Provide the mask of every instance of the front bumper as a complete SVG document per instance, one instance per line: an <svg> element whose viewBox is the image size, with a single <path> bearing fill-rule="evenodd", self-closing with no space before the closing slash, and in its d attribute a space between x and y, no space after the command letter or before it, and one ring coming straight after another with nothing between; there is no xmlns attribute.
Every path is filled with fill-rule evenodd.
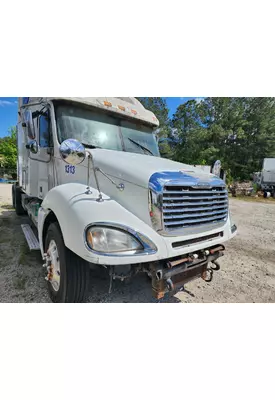
<svg viewBox="0 0 275 400"><path fill-rule="evenodd" d="M152 284L153 296L158 299L164 298L165 293L174 291L176 292L188 282L192 280L200 277L206 281L210 282L212 279L213 271L219 269L219 265L216 260L223 255L224 247L222 244L217 246L213 246L207 249L194 254L190 254L172 261L168 261L161 263L154 263L150 265L150 274L152 278ZM209 263L213 263L216 267L209 267Z"/></svg>
<svg viewBox="0 0 275 400"><path fill-rule="evenodd" d="M143 230L138 230L147 236L156 246L157 250L154 254L150 254L126 255L122 256L93 254L92 252L87 252L85 257L87 261L97 264L110 265L123 265L147 263L175 258L188 253L192 253L217 245L224 243L234 237L237 233L236 225L231 224L230 218L228 218L224 226L209 230L200 234L191 234L183 236L173 237L167 237L159 235L147 225L143 224Z"/></svg>
<svg viewBox="0 0 275 400"><path fill-rule="evenodd" d="M193 253L206 248L224 243L234 237L238 233L229 215L226 222L221 226L215 226L213 223L213 228L197 233L189 234L178 236L163 236L159 234L150 226L132 215L128 214L124 221L122 219L121 223L129 228L129 232L134 232L139 233L150 240L155 245L156 251L150 254L147 252L136 254L125 254L121 255L111 254L96 254L90 250L86 246L80 251L72 249L74 252L87 261L94 264L99 264L108 266L125 265L132 265L141 264L170 259L189 253ZM110 225L116 225L118 221L109 221Z"/></svg>

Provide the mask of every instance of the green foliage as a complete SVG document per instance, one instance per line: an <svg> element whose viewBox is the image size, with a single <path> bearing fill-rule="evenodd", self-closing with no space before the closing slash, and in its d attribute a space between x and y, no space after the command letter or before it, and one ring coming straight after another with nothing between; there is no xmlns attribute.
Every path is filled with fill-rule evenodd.
<svg viewBox="0 0 275 400"><path fill-rule="evenodd" d="M15 170L16 170L17 162L17 151L16 136L17 138L16 131L16 127L11 127L9 130L9 135L0 139L0 166L8 169Z"/></svg>
<svg viewBox="0 0 275 400"><path fill-rule="evenodd" d="M199 103L193 100L179 106L172 120L172 126L178 129L180 143L177 147L174 156L175 160L191 164L201 164L205 162L210 166L217 158L221 160L223 167L227 172L228 180L234 179L250 179L252 173L261 169L262 162L265 157L275 157L275 98L207 98Z"/></svg>
<svg viewBox="0 0 275 400"><path fill-rule="evenodd" d="M219 98L212 97L206 98L199 102L192 100L180 105L170 121L168 115L169 111L164 98L153 97L149 98L139 98L142 104L156 115L160 122L159 138L171 138L171 128L176 129L179 142L176 146L172 146L166 142L159 143L162 156L193 165L211 165L215 160L220 159L227 174L227 179L230 183L235 179L245 180L250 179L253 172L261 170L263 159L267 157L275 157L275 98L233 98L225 97Z"/></svg>
<svg viewBox="0 0 275 400"><path fill-rule="evenodd" d="M253 186L253 190L255 194L259 189L259 187L257 183L254 183Z"/></svg>
<svg viewBox="0 0 275 400"><path fill-rule="evenodd" d="M142 97L137 99L143 104L143 106L147 109L153 112L159 121L159 127L157 135L158 139L169 138L171 137L171 122L169 118L169 110L166 103L165 99L158 97ZM173 158L173 148L168 142L164 141L159 143L159 147L162 157Z"/></svg>
<svg viewBox="0 0 275 400"><path fill-rule="evenodd" d="M137 98L143 105L145 108L153 112L158 119L160 124L160 126L163 130L168 124L169 126L169 116L168 118L169 111L165 99L164 99L160 97L139 97L141 98Z"/></svg>

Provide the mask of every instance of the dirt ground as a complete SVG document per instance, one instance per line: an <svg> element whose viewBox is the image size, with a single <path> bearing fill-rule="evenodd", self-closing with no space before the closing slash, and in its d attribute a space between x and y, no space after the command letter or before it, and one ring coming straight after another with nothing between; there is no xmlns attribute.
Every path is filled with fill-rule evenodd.
<svg viewBox="0 0 275 400"><path fill-rule="evenodd" d="M193 281L185 286L186 291L173 296L168 296L162 301L167 303L184 302L216 302L220 303L229 302L275 302L275 204L264 202L243 201L236 199L230 199L230 207L232 215L238 227L238 235L226 244L225 256L221 260L221 270L215 273L212 283L206 283L201 279ZM0 184L0 302L49 302L46 286L45 275L39 251L30 252L20 226L24 222L29 222L27 217L17 217L11 205L11 185ZM115 281L113 285L113 292L108 295L109 278L104 269L91 271L89 302L153 302L150 284L147 277L142 274L131 281L123 283Z"/></svg>

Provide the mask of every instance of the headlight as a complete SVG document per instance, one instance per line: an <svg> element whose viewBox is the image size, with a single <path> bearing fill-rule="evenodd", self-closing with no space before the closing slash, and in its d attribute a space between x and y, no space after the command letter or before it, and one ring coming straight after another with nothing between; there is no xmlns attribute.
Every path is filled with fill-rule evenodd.
<svg viewBox="0 0 275 400"><path fill-rule="evenodd" d="M86 233L86 238L88 246L94 251L101 253L109 253L132 252L144 250L142 244L130 234L121 230L113 228L101 227L94 226L88 229Z"/></svg>

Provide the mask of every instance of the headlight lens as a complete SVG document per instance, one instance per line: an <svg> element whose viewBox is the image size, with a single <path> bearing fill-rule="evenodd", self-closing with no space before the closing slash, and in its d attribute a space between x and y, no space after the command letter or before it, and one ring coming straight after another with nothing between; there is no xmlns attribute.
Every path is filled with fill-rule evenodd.
<svg viewBox="0 0 275 400"><path fill-rule="evenodd" d="M134 251L143 250L142 244L138 241L130 234L121 230L112 228L100 227L95 226L88 229L86 234L87 242L88 246L93 250L97 252L104 253L110 253L129 252Z"/></svg>

